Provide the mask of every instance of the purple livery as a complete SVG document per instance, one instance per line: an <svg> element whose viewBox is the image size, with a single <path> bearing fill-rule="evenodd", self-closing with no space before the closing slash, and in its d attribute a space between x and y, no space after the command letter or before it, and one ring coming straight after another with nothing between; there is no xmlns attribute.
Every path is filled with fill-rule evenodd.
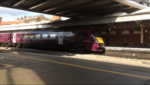
<svg viewBox="0 0 150 85"><path fill-rule="evenodd" d="M96 32L89 30L83 30L65 31L59 31L46 30L42 31L30 31L14 32L0 33L0 42L2 45L3 46L27 46L25 45L31 46L35 46L37 47L44 46L48 48L68 49L66 50L71 51L77 50L81 52L90 51L96 52L100 52L105 53L105 49L103 40L102 39Z"/></svg>

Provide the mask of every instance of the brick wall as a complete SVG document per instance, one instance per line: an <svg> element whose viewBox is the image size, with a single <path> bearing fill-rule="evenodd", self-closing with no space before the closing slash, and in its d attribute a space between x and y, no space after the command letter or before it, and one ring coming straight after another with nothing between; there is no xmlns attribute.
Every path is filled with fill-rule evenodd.
<svg viewBox="0 0 150 85"><path fill-rule="evenodd" d="M17 24L26 23L28 22L20 21L6 21L8 22L3 22L0 24L5 25Z"/></svg>
<svg viewBox="0 0 150 85"><path fill-rule="evenodd" d="M21 20L23 20L23 17L21 17Z"/></svg>
<svg viewBox="0 0 150 85"><path fill-rule="evenodd" d="M26 19L27 18L27 16L22 17L14 19L14 21L4 21L4 22L1 22L1 24L0 25L11 25L12 24L30 23L30 20L29 21L26 20L25 22L24 19ZM43 15L40 16L40 19L43 19L43 22L44 20L47 20ZM54 19L61 19L61 17L58 16L55 16L53 17ZM33 19L32 19L32 16L30 16L28 18L31 19L31 22ZM36 20L38 20L36 19ZM37 21L36 22L37 22Z"/></svg>
<svg viewBox="0 0 150 85"><path fill-rule="evenodd" d="M27 18L25 15L24 18Z"/></svg>
<svg viewBox="0 0 150 85"><path fill-rule="evenodd" d="M121 28L119 29L111 29L111 31L108 31L108 29L102 29L96 30L102 37L104 41L106 46L113 46L124 47L124 39L128 40L127 41L127 47L141 47L141 33L137 31L135 31L135 28ZM147 27L148 28L144 28L144 42L143 40L144 47L147 47L148 44L150 44L150 38L149 40L150 35L149 32L149 28Z"/></svg>

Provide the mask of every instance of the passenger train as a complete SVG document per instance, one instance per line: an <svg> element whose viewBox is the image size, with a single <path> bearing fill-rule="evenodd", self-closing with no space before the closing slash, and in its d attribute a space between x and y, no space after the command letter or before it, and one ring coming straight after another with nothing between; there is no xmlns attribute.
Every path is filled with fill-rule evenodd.
<svg viewBox="0 0 150 85"><path fill-rule="evenodd" d="M14 32L10 32L0 33L0 42L2 46L30 46L43 47L49 48L66 49L71 52L75 50L82 52L89 51L105 53L105 48L103 40L97 33L91 30L71 30L67 31L61 30L56 31L52 30L45 30L41 31L28 31Z"/></svg>

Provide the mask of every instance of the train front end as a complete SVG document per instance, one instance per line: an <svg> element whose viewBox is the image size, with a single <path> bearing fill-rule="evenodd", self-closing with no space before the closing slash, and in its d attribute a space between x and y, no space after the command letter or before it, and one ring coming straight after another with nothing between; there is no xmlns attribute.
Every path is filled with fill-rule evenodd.
<svg viewBox="0 0 150 85"><path fill-rule="evenodd" d="M90 31L92 32L92 38L94 42L93 41L93 45L91 51L96 52L106 53L105 52L105 45L103 40L101 36L100 38L100 35L94 31Z"/></svg>

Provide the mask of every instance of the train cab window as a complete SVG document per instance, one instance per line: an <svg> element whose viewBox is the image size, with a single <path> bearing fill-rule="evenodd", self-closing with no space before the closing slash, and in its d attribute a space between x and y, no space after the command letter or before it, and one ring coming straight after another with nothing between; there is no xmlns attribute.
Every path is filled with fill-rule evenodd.
<svg viewBox="0 0 150 85"><path fill-rule="evenodd" d="M84 36L88 36L88 33L84 32L84 34L83 32Z"/></svg>
<svg viewBox="0 0 150 85"><path fill-rule="evenodd" d="M43 34L42 38L47 39L48 38L48 34Z"/></svg>

